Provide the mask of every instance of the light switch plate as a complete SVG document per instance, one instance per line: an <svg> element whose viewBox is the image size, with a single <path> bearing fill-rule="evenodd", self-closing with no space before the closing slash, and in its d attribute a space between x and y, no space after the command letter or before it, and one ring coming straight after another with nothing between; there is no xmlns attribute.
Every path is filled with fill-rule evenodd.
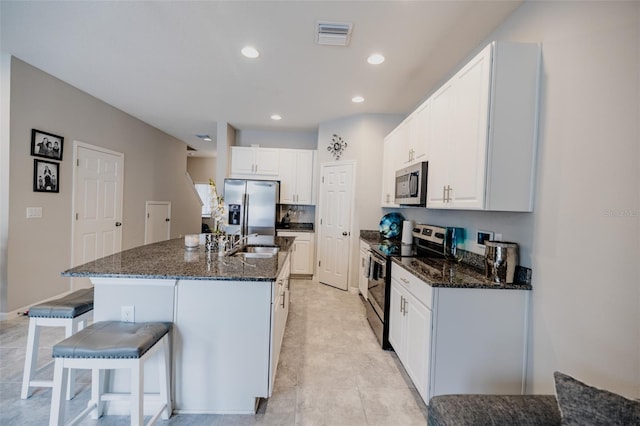
<svg viewBox="0 0 640 426"><path fill-rule="evenodd" d="M26 217L29 218L41 218L42 216L42 207L27 207L26 212Z"/></svg>

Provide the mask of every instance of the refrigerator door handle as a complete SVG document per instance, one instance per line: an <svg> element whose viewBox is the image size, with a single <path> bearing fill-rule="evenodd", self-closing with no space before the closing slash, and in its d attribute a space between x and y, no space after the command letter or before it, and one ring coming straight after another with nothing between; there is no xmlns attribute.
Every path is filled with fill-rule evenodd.
<svg viewBox="0 0 640 426"><path fill-rule="evenodd" d="M248 215L249 194L244 192L243 197L243 218L242 222L241 235L243 236L248 235Z"/></svg>

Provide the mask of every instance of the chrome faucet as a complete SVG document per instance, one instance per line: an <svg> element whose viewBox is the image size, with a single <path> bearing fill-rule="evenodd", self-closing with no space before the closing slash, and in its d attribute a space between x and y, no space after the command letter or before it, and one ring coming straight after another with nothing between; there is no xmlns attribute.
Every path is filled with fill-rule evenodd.
<svg viewBox="0 0 640 426"><path fill-rule="evenodd" d="M225 255L229 255L235 253L241 247L244 242L250 238L255 237L259 236L258 235L257 233L253 233L245 236L241 236L236 242L235 239L236 238L232 238L230 242L230 247L225 253ZM235 236L237 233L232 234Z"/></svg>

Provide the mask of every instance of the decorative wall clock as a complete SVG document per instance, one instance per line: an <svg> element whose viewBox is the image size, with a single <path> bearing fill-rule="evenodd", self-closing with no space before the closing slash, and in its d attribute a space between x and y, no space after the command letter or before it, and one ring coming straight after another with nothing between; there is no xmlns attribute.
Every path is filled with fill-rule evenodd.
<svg viewBox="0 0 640 426"><path fill-rule="evenodd" d="M341 137L334 133L327 149L328 151L332 153L336 160L338 160L347 146L347 144Z"/></svg>

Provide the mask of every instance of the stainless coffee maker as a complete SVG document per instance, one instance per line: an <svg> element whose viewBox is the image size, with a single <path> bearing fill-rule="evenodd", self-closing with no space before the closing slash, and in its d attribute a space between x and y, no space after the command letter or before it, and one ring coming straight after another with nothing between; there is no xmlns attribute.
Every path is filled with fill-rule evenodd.
<svg viewBox="0 0 640 426"><path fill-rule="evenodd" d="M486 277L497 283L513 284L514 280L516 267L518 264L518 245L515 243L499 241L485 241L485 271Z"/></svg>

